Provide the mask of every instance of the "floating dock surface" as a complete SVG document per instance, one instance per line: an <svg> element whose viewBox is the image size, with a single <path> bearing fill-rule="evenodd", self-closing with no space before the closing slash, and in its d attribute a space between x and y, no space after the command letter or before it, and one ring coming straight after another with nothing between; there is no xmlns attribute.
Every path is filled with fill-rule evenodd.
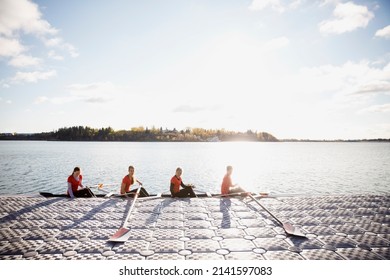
<svg viewBox="0 0 390 280"><path fill-rule="evenodd" d="M93 198L83 199L51 198L20 196L0 196L0 259L30 260L87 259L142 260L147 259L236 260L340 260L345 259L390 260L390 195L361 195L359 196L328 196L263 198L259 201L273 212L279 219L300 227L306 238L287 236L282 227L266 212L249 198L197 198L175 199L169 198L137 199L128 223L131 233L129 240L123 243L114 243L107 241L122 225L133 199L111 198Z"/></svg>

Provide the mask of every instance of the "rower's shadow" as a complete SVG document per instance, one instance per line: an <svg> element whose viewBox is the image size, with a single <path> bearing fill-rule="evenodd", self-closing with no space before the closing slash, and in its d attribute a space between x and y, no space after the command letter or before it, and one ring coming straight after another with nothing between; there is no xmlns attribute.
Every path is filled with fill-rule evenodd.
<svg viewBox="0 0 390 280"><path fill-rule="evenodd" d="M231 226L231 219L230 212L231 202L230 198L221 198L220 201L220 211L222 214L221 228L230 228Z"/></svg>
<svg viewBox="0 0 390 280"><path fill-rule="evenodd" d="M86 213L80 218L76 220L71 224L62 228L62 230L66 230L71 229L76 227L83 222L90 220L97 214L101 213L103 208L110 207L115 207L117 201L110 199L104 202L97 207L92 208L91 210ZM127 203L123 218L126 216L128 211L131 206L132 202L132 200L128 200L130 201Z"/></svg>
<svg viewBox="0 0 390 280"><path fill-rule="evenodd" d="M159 218L160 214L162 213L162 209L171 205L170 204L177 201L177 199L171 198L165 198L157 204L153 209L146 221L147 226L148 225L156 223Z"/></svg>
<svg viewBox="0 0 390 280"><path fill-rule="evenodd" d="M50 198L52 199L47 199L43 201L36 204L30 205L26 207L16 211L11 212L7 215L3 217L0 219L0 223L1 223L12 220L17 219L24 214L32 212L38 209L39 208L48 206L57 202L61 200L63 200L63 198Z"/></svg>

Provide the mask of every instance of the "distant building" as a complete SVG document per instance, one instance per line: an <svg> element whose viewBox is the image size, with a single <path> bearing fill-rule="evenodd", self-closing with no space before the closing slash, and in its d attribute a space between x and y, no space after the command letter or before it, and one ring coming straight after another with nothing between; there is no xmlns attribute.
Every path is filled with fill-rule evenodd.
<svg viewBox="0 0 390 280"><path fill-rule="evenodd" d="M214 136L216 137L211 137L207 139L207 142L220 142L220 140L218 136Z"/></svg>

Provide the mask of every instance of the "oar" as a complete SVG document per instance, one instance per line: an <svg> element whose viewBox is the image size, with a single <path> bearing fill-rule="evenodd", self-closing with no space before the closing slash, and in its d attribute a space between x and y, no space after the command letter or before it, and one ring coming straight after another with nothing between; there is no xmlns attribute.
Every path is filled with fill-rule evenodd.
<svg viewBox="0 0 390 280"><path fill-rule="evenodd" d="M296 197L305 196L309 196L309 195L296 193L267 193L263 192L256 195L253 197L258 198L270 198L287 197ZM316 196L314 195L310 195L311 196Z"/></svg>
<svg viewBox="0 0 390 280"><path fill-rule="evenodd" d="M92 191L90 188L91 187L85 186L86 189L88 189L92 196L92 197L96 198L96 196Z"/></svg>
<svg viewBox="0 0 390 280"><path fill-rule="evenodd" d="M271 216L281 225L287 234L302 237L306 237L305 234L302 233L299 228L294 227L293 225L287 222L282 222L263 205L255 198L254 198L252 194L249 194L249 195L252 199L254 201L260 206Z"/></svg>
<svg viewBox="0 0 390 280"><path fill-rule="evenodd" d="M194 191L194 193L196 188L196 192L199 193L200 193L201 196L204 195L207 197L212 197L211 193L206 191L197 189L197 187L193 185L192 186L192 187ZM200 194L196 194L198 198L198 196Z"/></svg>
<svg viewBox="0 0 390 280"><path fill-rule="evenodd" d="M107 193L106 194L104 197L106 198L109 198L115 194L113 192L109 192Z"/></svg>
<svg viewBox="0 0 390 280"><path fill-rule="evenodd" d="M111 186L109 187L114 186L118 186L118 185L117 183L113 184L108 184L101 183L93 185L93 187L96 187L100 189L104 187L106 187Z"/></svg>
<svg viewBox="0 0 390 280"><path fill-rule="evenodd" d="M221 194L216 194L211 196L217 198L219 197L221 198L228 197L232 197L243 196L247 196L251 193L249 192L237 192L237 193Z"/></svg>
<svg viewBox="0 0 390 280"><path fill-rule="evenodd" d="M113 188L111 187L118 186L118 184L107 184L99 183L101 184L96 184L90 187L91 188L95 188L100 191L107 192L109 192L109 190L106 190L108 189L106 188L111 189Z"/></svg>
<svg viewBox="0 0 390 280"><path fill-rule="evenodd" d="M133 202L129 210L121 228L113 235L111 237L109 240L109 241L114 242L124 242L127 240L128 240L130 233L130 229L129 229L126 227L128 222L128 220L134 207L137 198L138 198L140 191L141 188L138 188L133 200Z"/></svg>
<svg viewBox="0 0 390 280"><path fill-rule="evenodd" d="M137 200L141 201L144 201L156 199L162 198L162 194L160 193L155 194L157 195L151 195L146 197L142 197Z"/></svg>

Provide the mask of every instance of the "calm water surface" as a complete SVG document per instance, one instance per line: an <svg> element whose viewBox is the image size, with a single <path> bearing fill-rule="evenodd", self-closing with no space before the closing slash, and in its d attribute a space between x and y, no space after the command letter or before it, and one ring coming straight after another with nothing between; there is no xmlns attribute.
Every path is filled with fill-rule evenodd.
<svg viewBox="0 0 390 280"><path fill-rule="evenodd" d="M199 191L219 192L226 165L234 165L233 182L242 185L246 190L256 192L264 191L289 194L390 194L390 143L254 143L250 142L208 143L143 143L121 142L40 142L18 141L0 141L0 194L11 194L34 193L45 191L64 193L67 188L66 180L75 166L81 166L85 185L104 184L113 184L112 189L118 191L122 177L127 174L128 165L135 165L137 177L151 193L168 192L170 179L178 166L183 168L183 183L194 183Z"/></svg>

